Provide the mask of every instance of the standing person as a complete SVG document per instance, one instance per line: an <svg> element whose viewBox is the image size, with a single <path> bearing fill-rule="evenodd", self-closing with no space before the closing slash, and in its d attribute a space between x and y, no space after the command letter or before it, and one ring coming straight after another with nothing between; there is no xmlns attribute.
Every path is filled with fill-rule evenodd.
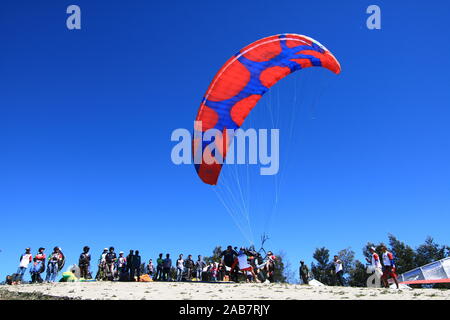
<svg viewBox="0 0 450 320"><path fill-rule="evenodd" d="M309 271L308 267L304 264L304 261L300 261L300 267L299 269L300 279L302 279L303 284L309 285Z"/></svg>
<svg viewBox="0 0 450 320"><path fill-rule="evenodd" d="M252 266L249 264L247 255L246 250L243 246L238 253L237 259L236 259L231 268L233 269L237 267L238 265L240 271L244 273L244 275L246 275L246 271L250 271L251 274L256 282L260 282L257 278Z"/></svg>
<svg viewBox="0 0 450 320"><path fill-rule="evenodd" d="M98 264L98 269L96 277L96 280L105 280L106 270L106 256L108 252L108 248L104 248L102 253L99 259Z"/></svg>
<svg viewBox="0 0 450 320"><path fill-rule="evenodd" d="M376 252L376 248L374 247L370 247L369 250L371 254L371 259L366 258L366 261L371 264L371 266L374 271L376 277L379 281L382 277L383 273L382 269L382 265L378 254Z"/></svg>
<svg viewBox="0 0 450 320"><path fill-rule="evenodd" d="M46 256L45 252L45 248L41 247L38 249L38 253L34 257L38 260L36 261L40 261L40 268L38 272L40 274L35 277L41 282L43 282L41 275L41 274L45 272Z"/></svg>
<svg viewBox="0 0 450 320"><path fill-rule="evenodd" d="M115 252L113 251L115 250L114 247L110 247L108 252L105 257L106 267L106 276L109 281L113 281L115 276L115 263L117 259L117 256Z"/></svg>
<svg viewBox="0 0 450 320"><path fill-rule="evenodd" d="M218 265L217 262L212 262L214 263L211 263L209 270L211 277L211 281L217 282L218 269Z"/></svg>
<svg viewBox="0 0 450 320"><path fill-rule="evenodd" d="M136 281L139 281L140 276L141 272L141 258L139 254L139 250L135 250L135 253L133 257L133 262L132 266L133 270L133 277L130 281L134 281L134 277L137 277Z"/></svg>
<svg viewBox="0 0 450 320"><path fill-rule="evenodd" d="M162 280L163 268L163 264L164 258L163 260L163 255L164 254L160 253L158 258L157 259L156 274L154 280L158 280L158 281Z"/></svg>
<svg viewBox="0 0 450 320"><path fill-rule="evenodd" d="M394 257L392 253L387 250L386 246L383 245L381 248L382 252L383 266L383 272L382 279L383 283L386 288L389 288L388 277L392 277L396 285L397 289L399 289L399 286L397 278L396 269L394 261Z"/></svg>
<svg viewBox="0 0 450 320"><path fill-rule="evenodd" d="M127 260L124 256L124 252L120 250L119 255L119 256L117 260L117 268L119 277L119 281L126 281L128 280L127 269Z"/></svg>
<svg viewBox="0 0 450 320"><path fill-rule="evenodd" d="M274 277L275 267L275 263L277 259L275 255L270 251L268 251L267 255L267 259L265 263L264 269L266 272L267 281L268 279L270 283L274 282Z"/></svg>
<svg viewBox="0 0 450 320"><path fill-rule="evenodd" d="M59 267L62 262L63 258L63 256L60 251L59 247L55 247L52 253L49 257L48 263L47 266L46 282L55 282L59 271Z"/></svg>
<svg viewBox="0 0 450 320"><path fill-rule="evenodd" d="M218 280L220 281L224 281L224 279L226 271L225 266L221 261L218 265Z"/></svg>
<svg viewBox="0 0 450 320"><path fill-rule="evenodd" d="M152 278L152 277L154 273L154 265L152 259L150 259L147 266L147 271L148 275Z"/></svg>
<svg viewBox="0 0 450 320"><path fill-rule="evenodd" d="M195 263L196 273L196 277L198 281L202 281L202 278L203 270L206 266L206 264L203 260L201 255L198 255L198 259Z"/></svg>
<svg viewBox="0 0 450 320"><path fill-rule="evenodd" d="M193 260L192 261L192 256L193 255L189 254L187 259L184 264L186 269L186 280L191 281L193 271L195 264Z"/></svg>
<svg viewBox="0 0 450 320"><path fill-rule="evenodd" d="M90 248L86 245L83 249L83 251L80 255L79 259L80 277L85 279L89 279L91 278L90 273L89 271L90 267L91 256L89 252Z"/></svg>
<svg viewBox="0 0 450 320"><path fill-rule="evenodd" d="M128 275L129 281L135 281L134 275L135 276L133 267L134 263L134 250L130 250L129 254L126 259L127 261L127 267L129 275L129 277Z"/></svg>
<svg viewBox="0 0 450 320"><path fill-rule="evenodd" d="M176 281L182 281L183 274L184 270L184 265L183 254L180 254L179 257L176 262L177 272L177 276Z"/></svg>
<svg viewBox="0 0 450 320"><path fill-rule="evenodd" d="M19 261L19 266L17 272L15 276L12 280L14 282L18 282L18 283L22 282L23 278L24 275L29 266L33 259L32 257L31 250L30 248L26 248L24 253L20 256Z"/></svg>
<svg viewBox="0 0 450 320"><path fill-rule="evenodd" d="M336 278L340 285L340 286L344 286L343 272L343 264L342 262L336 254L334 257L333 263L335 268L335 272Z"/></svg>
<svg viewBox="0 0 450 320"><path fill-rule="evenodd" d="M40 275L41 273L42 264L43 265L45 265L45 261L39 260L35 257L33 260L33 264L30 270L31 275L31 279L32 279L31 283L42 283L43 281L43 280Z"/></svg>
<svg viewBox="0 0 450 320"><path fill-rule="evenodd" d="M170 281L170 272L172 265L172 261L170 258L170 253L169 255L167 252L166 257L163 261L163 280L166 281Z"/></svg>
<svg viewBox="0 0 450 320"><path fill-rule="evenodd" d="M231 245L229 245L226 250L221 253L220 257L222 260L223 264L227 267L231 268L230 273L230 280L237 282L237 274L238 270L236 268L237 264L235 262L237 258L238 254L236 250L233 249Z"/></svg>

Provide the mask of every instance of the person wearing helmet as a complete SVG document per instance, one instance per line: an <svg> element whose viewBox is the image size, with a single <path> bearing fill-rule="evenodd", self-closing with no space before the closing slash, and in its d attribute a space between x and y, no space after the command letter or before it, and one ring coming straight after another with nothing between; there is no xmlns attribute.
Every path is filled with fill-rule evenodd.
<svg viewBox="0 0 450 320"><path fill-rule="evenodd" d="M389 285L388 278L391 277L396 285L397 289L399 289L399 284L397 278L396 270L396 266L394 261L394 257L392 253L388 251L385 245L384 244L381 248L382 253L383 267L383 274L381 278L381 279L383 283L386 288L389 288Z"/></svg>
<svg viewBox="0 0 450 320"><path fill-rule="evenodd" d="M83 251L80 256L79 259L80 277L85 279L89 279L90 277L89 269L90 267L91 256L89 252L90 248L87 246L86 245L83 249Z"/></svg>

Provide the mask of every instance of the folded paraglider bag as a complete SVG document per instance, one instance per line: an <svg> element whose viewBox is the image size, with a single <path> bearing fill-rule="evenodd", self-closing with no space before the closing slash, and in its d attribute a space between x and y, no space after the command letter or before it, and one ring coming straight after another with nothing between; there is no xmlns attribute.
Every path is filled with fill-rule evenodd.
<svg viewBox="0 0 450 320"><path fill-rule="evenodd" d="M62 275L62 280L61 278L60 282L76 282L78 280L76 276L71 272L64 272Z"/></svg>
<svg viewBox="0 0 450 320"><path fill-rule="evenodd" d="M139 278L139 281L142 282L152 282L152 281L151 277L147 274L143 274L145 275L141 275Z"/></svg>

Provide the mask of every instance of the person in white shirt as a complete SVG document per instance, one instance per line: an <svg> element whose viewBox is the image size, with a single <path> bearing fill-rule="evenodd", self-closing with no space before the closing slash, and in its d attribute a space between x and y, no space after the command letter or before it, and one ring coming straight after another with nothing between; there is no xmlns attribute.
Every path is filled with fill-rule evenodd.
<svg viewBox="0 0 450 320"><path fill-rule="evenodd" d="M334 257L333 263L335 268L335 273L337 280L341 286L344 286L343 272L343 264L342 262L336 254Z"/></svg>
<svg viewBox="0 0 450 320"><path fill-rule="evenodd" d="M182 281L183 274L184 270L184 265L183 254L180 254L179 257L176 262L177 274L177 281Z"/></svg>
<svg viewBox="0 0 450 320"><path fill-rule="evenodd" d="M367 258L366 259L367 262L371 264L371 268L374 270L375 274L378 279L381 279L382 274L383 274L381 262L379 256L376 252L376 248L374 247L370 247L369 250L371 254L371 259Z"/></svg>
<svg viewBox="0 0 450 320"><path fill-rule="evenodd" d="M25 273L28 268L29 264L32 262L32 258L31 249L26 247L25 252L25 253L21 255L19 261L20 261L18 270L13 280L13 282L21 282Z"/></svg>

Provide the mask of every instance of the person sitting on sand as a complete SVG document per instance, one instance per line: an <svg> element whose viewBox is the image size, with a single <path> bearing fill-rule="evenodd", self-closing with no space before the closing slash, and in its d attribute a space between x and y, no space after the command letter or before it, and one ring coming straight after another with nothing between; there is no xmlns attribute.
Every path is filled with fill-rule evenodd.
<svg viewBox="0 0 450 320"><path fill-rule="evenodd" d="M383 274L381 280L382 278L383 283L386 288L389 288L388 277L392 277L396 285L397 289L399 289L399 285L398 283L396 271L396 267L394 261L394 257L392 253L388 251L385 245L384 244L381 248L382 253L383 265Z"/></svg>

